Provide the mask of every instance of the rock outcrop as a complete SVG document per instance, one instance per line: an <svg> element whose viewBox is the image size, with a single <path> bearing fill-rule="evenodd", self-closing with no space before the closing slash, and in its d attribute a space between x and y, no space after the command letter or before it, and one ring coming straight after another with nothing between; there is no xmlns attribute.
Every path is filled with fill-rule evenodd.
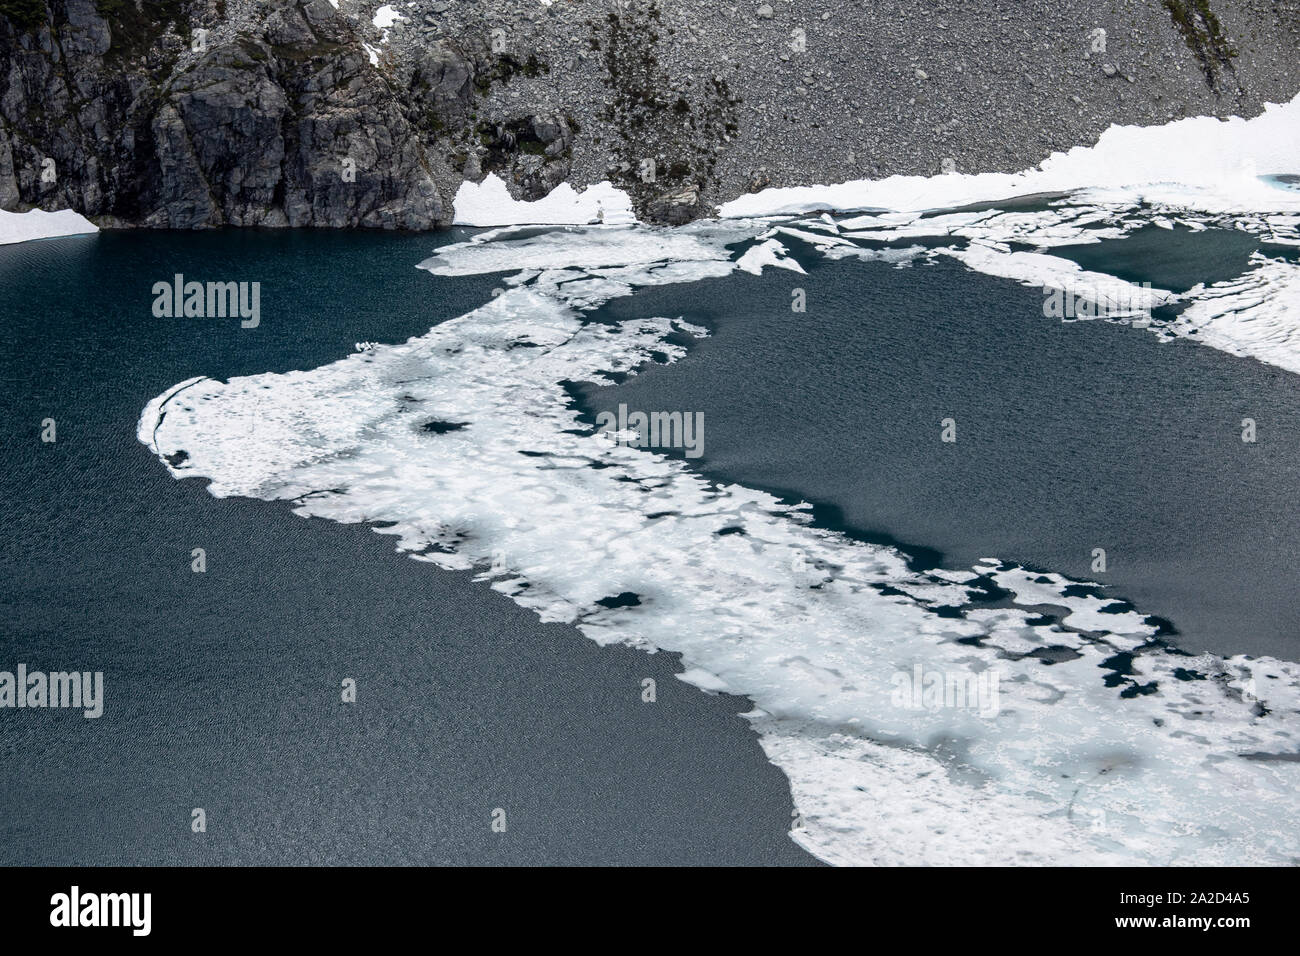
<svg viewBox="0 0 1300 956"><path fill-rule="evenodd" d="M1108 0L982 0L778 0L729 6L702 0L559 0L548 5L509 0L205 0L0 0L0 209L73 208L103 225L187 228L223 225L427 228L449 224L458 185L495 172L518 199L536 200L566 180L577 188L606 179L628 192L641 217L674 224L709 214L718 203L760 188L903 174L1017 170L1035 165L1054 151L1092 142L1110 124L1157 124L1188 115L1249 116L1300 91L1300 0L1137 0L1118 9Z"/></svg>
<svg viewBox="0 0 1300 956"><path fill-rule="evenodd" d="M419 124L465 106L465 86L442 84L427 114L421 116L384 73L373 68L354 28L325 0L263 4L264 19L221 23L201 4L143 3L142 12L159 18L142 22L128 0L47 0L44 20L28 30L0 21L3 132L0 136L0 207L72 207L102 223L181 228L223 225L430 228L449 219L434 176L447 161L426 146ZM472 68L444 49L441 73L468 77ZM211 30L192 25L197 22L220 23Z"/></svg>

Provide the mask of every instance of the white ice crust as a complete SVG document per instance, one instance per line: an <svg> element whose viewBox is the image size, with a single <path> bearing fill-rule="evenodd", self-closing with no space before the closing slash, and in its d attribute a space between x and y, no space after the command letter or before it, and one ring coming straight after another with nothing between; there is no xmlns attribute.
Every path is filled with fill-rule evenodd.
<svg viewBox="0 0 1300 956"><path fill-rule="evenodd" d="M98 227L75 211L63 210L52 212L35 209L24 213L17 213L0 210L0 244L10 244L39 239L54 238L98 232Z"/></svg>
<svg viewBox="0 0 1300 956"><path fill-rule="evenodd" d="M705 331L670 317L590 324L582 312L639 287L785 264L767 223L725 222L675 228L503 230L442 249L422 266L437 276L516 271L492 302L404 343L379 347L311 371L179 383L143 410L138 435L177 477L207 477L211 494L288 501L299 514L375 524L411 557L448 569L477 569L481 580L546 620L573 623L591 640L679 652L688 683L752 698L751 720L767 755L787 773L799 817L791 836L822 859L841 864L1283 864L1300 858L1300 762L1272 757L1300 753L1300 665L1271 659L1186 657L1164 648L1145 614L1107 598L1099 588L989 559L966 571L913 572L900 552L815 527L806 510L745 487L713 485L680 461L612 441L579 420L561 383L596 381L685 354L677 338ZM960 706L914 707L898 699L898 676L916 673L998 676L997 713ZM844 224L817 220L790 225L782 236L829 255L913 262L924 248L870 249L844 237ZM1206 300L1205 311L1263 293L1248 284ZM639 596L635 606L604 606L601 600L628 592ZM986 219L949 224L952 228L989 229ZM1021 229L1058 228L1063 214Z"/></svg>
<svg viewBox="0 0 1300 956"><path fill-rule="evenodd" d="M1190 334L1202 344L1300 372L1300 270L1281 250L1300 248L1300 193L1274 174L1300 173L1300 99L1250 120L1191 119L1157 128L1112 128L1093 148L1072 150L1020 175L913 177L759 193L723 207L730 219L669 230L633 225L628 198L608 184L519 204L494 177L460 189L456 222L504 227L442 249L421 266L439 276L510 272L494 300L403 344L379 347L312 371L181 382L144 409L138 435L177 477L207 477L212 494L290 501L299 514L380 524L404 553L447 569L477 569L481 580L549 621L571 622L592 640L681 653L684 680L706 691L745 694L765 753L787 773L798 814L792 837L823 859L840 864L1262 864L1300 861L1300 665L1268 659L1183 656L1157 640L1155 622L1093 585L987 558L970 570L911 571L904 555L813 526L805 509L743 487L713 485L678 461L609 440L577 418L562 382L597 381L683 356L680 337L705 331L669 317L590 324L582 313L641 287L781 268L801 273L810 257L875 260L901 267L943 257L995 276L1076 296L1182 311L1139 326L1167 341ZM1149 223L1171 230L1237 229L1264 242L1239 277L1183 292L1139 288L1051 253L1056 246L1123 238ZM897 693L900 674L997 676L996 708L914 706ZM995 200L1040 194L1051 196L998 209ZM537 230L519 223L606 225ZM836 220L821 209L875 211ZM1107 319L1138 325L1135 315L1109 313ZM630 591L639 603L605 606Z"/></svg>

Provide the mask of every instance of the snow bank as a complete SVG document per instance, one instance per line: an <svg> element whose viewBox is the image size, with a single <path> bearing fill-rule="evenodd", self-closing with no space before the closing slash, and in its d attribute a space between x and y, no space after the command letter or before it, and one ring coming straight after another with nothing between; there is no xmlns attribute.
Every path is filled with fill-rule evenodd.
<svg viewBox="0 0 1300 956"><path fill-rule="evenodd" d="M9 244L38 239L53 238L98 232L98 227L79 214L71 210L51 212L35 209L25 213L16 213L0 210L0 244Z"/></svg>
<svg viewBox="0 0 1300 956"><path fill-rule="evenodd" d="M630 197L606 181L577 192L567 183L561 184L540 200L528 202L511 198L504 182L494 174L490 174L480 183L464 182L454 199L454 224L472 226L501 226L521 224L578 225L597 223L624 224L635 222Z"/></svg>
<svg viewBox="0 0 1300 956"><path fill-rule="evenodd" d="M858 180L840 184L768 189L724 203L719 212L727 218L798 214L827 209L844 211L873 209L911 211L947 208L1035 195L1097 190L1096 200L1112 202L1146 202L1188 206L1211 212L1240 212L1300 208L1300 193L1283 191L1262 176L1294 172L1300 150L1300 94L1287 105L1268 104L1263 114L1251 119L1202 117L1190 118L1155 127L1111 126L1094 145L1053 154L1037 168L1016 173L947 174L936 176L894 176L881 180Z"/></svg>

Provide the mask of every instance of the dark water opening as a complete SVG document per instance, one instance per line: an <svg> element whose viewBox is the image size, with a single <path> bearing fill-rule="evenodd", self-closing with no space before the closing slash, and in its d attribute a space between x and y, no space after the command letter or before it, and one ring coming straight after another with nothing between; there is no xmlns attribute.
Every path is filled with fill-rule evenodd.
<svg viewBox="0 0 1300 956"><path fill-rule="evenodd" d="M1236 277L1247 271L1249 258L1261 245L1256 237L1238 230L1213 228L1195 232L1182 226L1169 229L1147 224L1122 238L1101 240L1095 243L1051 247L1049 253L1074 261L1086 270L1107 272L1126 281L1182 293L1201 283L1208 285Z"/></svg>
<svg viewBox="0 0 1300 956"><path fill-rule="evenodd" d="M615 387L574 386L574 395L589 416L625 403L629 410L704 412L704 454L690 464L713 477L817 503L820 522L871 540L900 544L919 564L966 568L985 555L1102 582L1109 596L1131 600L1141 611L1172 621L1176 644L1194 652L1271 654L1291 659L1300 651L1300 606L1294 550L1300 531L1300 380L1278 369L1183 341L1163 345L1151 333L1104 322L1063 323L1043 317L1043 292L970 272L952 261L897 270L882 264L808 259L808 276L770 269L763 277L736 276L680 287L651 288L602 308L598 320L679 314L714 331L676 365L649 367ZM1199 267L1171 253L1164 265L1147 267L1149 279ZM790 312L793 287L807 289L807 314ZM1258 442L1242 443L1242 418L1256 419ZM956 422L957 442L941 442L942 421ZM1106 550L1107 572L1092 572L1095 548ZM1093 263L1113 270L1121 264L1108 258Z"/></svg>
<svg viewBox="0 0 1300 956"><path fill-rule="evenodd" d="M134 437L146 401L192 375L222 377L316 367L352 352L357 342L399 342L486 302L500 277L436 278L413 267L436 247L464 236L235 231L201 234L113 234L0 248L0 301L7 346L0 358L5 428L0 460L5 506L0 512L0 669L104 671L105 716L88 721L77 712L0 710L0 864L580 863L813 863L787 836L792 809L785 779L765 758L742 712L748 701L703 694L673 677L682 667L674 655L598 647L571 628L547 625L465 574L444 573L393 553L393 541L363 528L295 518L283 504L211 497L199 480L175 481ZM175 272L195 281L260 281L262 324L242 330L237 319L156 319L151 313L153 282L171 282ZM191 810L207 811L208 833L191 834ZM41 421L56 419L58 442L40 443ZM206 549L206 573L191 572L191 548ZM342 679L357 681L357 703L341 703ZM491 832L491 812L506 809L507 832ZM657 681L657 704L641 702L646 677Z"/></svg>

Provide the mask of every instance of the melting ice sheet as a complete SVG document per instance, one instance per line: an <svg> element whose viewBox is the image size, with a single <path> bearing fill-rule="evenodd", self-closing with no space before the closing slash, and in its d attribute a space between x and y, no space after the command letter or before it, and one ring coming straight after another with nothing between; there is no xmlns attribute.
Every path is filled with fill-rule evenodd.
<svg viewBox="0 0 1300 956"><path fill-rule="evenodd" d="M1031 211L989 210L928 215L905 213L833 218L769 220L769 234L796 240L804 249L833 258L859 257L880 258L885 251L903 262L945 256L954 258L973 270L1062 294L1073 303L1091 302L1091 315L1075 313L1072 318L1103 318L1145 328L1165 341L1188 336L1203 344L1300 373L1300 212L1211 214L1189 203L1175 206L1091 201L1081 192L1054 199ZM1052 248L1120 239L1150 225L1201 233L1211 229L1240 231L1260 242L1240 276L1180 292L1137 285L1106 273L1084 270L1071 260L1051 253Z"/></svg>
<svg viewBox="0 0 1300 956"><path fill-rule="evenodd" d="M1033 169L1013 174L949 174L929 177L901 176L828 185L767 189L723 205L723 217L770 217L777 233L809 243L825 254L840 258L857 254L859 248L924 239L931 255L951 255L977 271L1067 293L1093 303L1131 302L1144 325L1165 339L1190 335L1207 345L1300 372L1300 94L1287 105L1268 104L1262 114L1251 119L1194 117L1155 127L1110 127L1093 146L1057 153ZM1246 275L1178 295L1166 290L1135 288L1112 276L1084 271L1067 259L1049 254L1052 247L1119 238L1152 223L1167 229L1239 229L1268 244L1269 251L1255 252ZM794 219L818 211L865 211L870 213L839 220L829 217ZM1172 306L1175 314L1150 322L1151 310ZM1125 321L1135 317L1108 307L1108 317Z"/></svg>
<svg viewBox="0 0 1300 956"><path fill-rule="evenodd" d="M680 652L685 679L705 689L748 695L755 705L750 718L767 754L788 775L799 817L791 836L822 859L848 864L1181 863L1294 863L1300 852L1300 666L1275 660L1184 656L1160 642L1154 622L1096 587L990 559L966 571L913 572L903 554L814 526L805 510L743 486L713 484L676 460L609 441L579 420L562 383L595 381L682 356L681 340L705 331L669 317L589 324L583 312L637 287L784 264L787 242L815 235L824 252L906 263L928 253L923 247L870 249L841 236L846 224L814 219L775 233L768 221L702 224L676 229L501 230L441 250L421 267L445 276L520 268L492 302L402 344L380 347L311 371L181 382L146 406L138 432L176 477L205 476L213 493L291 502L298 514L375 524L411 557L448 569L478 569L482 581L549 621L574 623L591 640ZM939 705L899 686L926 674L985 683L981 706Z"/></svg>
<svg viewBox="0 0 1300 956"><path fill-rule="evenodd" d="M47 238L54 238L98 232L98 227L73 210L62 210L53 212L34 209L24 213L17 213L0 210L0 244L8 244Z"/></svg>

